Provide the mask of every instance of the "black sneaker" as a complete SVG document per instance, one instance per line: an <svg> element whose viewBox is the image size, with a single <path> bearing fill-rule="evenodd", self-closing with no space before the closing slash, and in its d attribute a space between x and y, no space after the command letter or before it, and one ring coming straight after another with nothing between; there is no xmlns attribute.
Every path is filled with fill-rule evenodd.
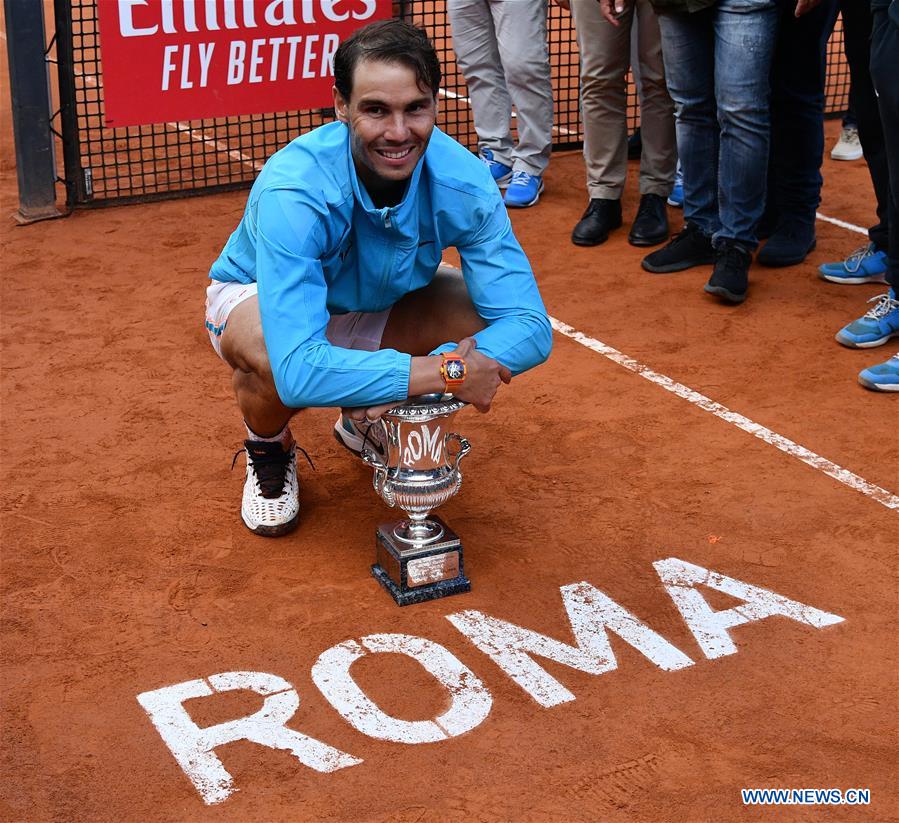
<svg viewBox="0 0 899 823"><path fill-rule="evenodd" d="M586 246L599 245L608 239L610 231L622 225L622 217L620 200L592 198L586 210L572 232L572 242L577 245Z"/></svg>
<svg viewBox="0 0 899 823"><path fill-rule="evenodd" d="M705 292L718 296L726 302L737 304L741 303L746 299L748 288L748 272L752 259L752 255L740 246L731 241L725 241L717 251L714 270L708 282L704 288Z"/></svg>
<svg viewBox="0 0 899 823"><path fill-rule="evenodd" d="M667 273L685 270L689 268L714 263L716 258L711 238L702 233L698 226L688 222L680 233L662 248L646 256L641 264L645 270L654 273Z"/></svg>

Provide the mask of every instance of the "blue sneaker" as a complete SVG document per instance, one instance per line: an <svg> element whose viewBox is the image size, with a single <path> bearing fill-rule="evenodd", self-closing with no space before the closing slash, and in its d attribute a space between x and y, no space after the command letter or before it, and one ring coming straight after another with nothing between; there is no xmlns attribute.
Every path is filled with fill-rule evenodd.
<svg viewBox="0 0 899 823"><path fill-rule="evenodd" d="M885 362L872 366L861 371L858 376L859 382L867 388L875 391L894 392L899 392L899 352Z"/></svg>
<svg viewBox="0 0 899 823"><path fill-rule="evenodd" d="M504 164L494 159L493 153L490 149L484 148L480 152L480 159L487 165L494 180L500 188L506 188L512 179L513 173L512 167Z"/></svg>
<svg viewBox="0 0 899 823"><path fill-rule="evenodd" d="M877 301L876 305L862 317L849 324L838 332L835 339L844 346L856 348L876 347L888 341L891 337L899 335L899 302L895 292L892 288L888 293L872 298L868 302Z"/></svg>
<svg viewBox="0 0 899 823"><path fill-rule="evenodd" d="M667 200L668 204L673 207L682 208L684 199L683 182L683 175L680 164L678 161L677 168L672 190Z"/></svg>
<svg viewBox="0 0 899 823"><path fill-rule="evenodd" d="M541 175L532 175L523 171L514 171L504 197L504 201L507 207L522 208L534 205L538 201L540 194L545 190Z"/></svg>
<svg viewBox="0 0 899 823"><path fill-rule="evenodd" d="M854 251L845 261L822 264L819 268L819 275L822 279L836 283L855 284L871 282L886 283L887 257L885 252L877 250L873 243L869 244Z"/></svg>

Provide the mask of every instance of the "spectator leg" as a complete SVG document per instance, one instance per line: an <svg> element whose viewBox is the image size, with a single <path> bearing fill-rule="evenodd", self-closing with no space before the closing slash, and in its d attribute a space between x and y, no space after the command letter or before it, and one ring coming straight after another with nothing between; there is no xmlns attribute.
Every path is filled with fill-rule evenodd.
<svg viewBox="0 0 899 823"><path fill-rule="evenodd" d="M677 147L684 177L684 220L696 224L705 235L712 236L720 229L718 198L719 135L714 88L715 55L714 48L714 9L692 13L665 13L659 16L666 81L675 108Z"/></svg>
<svg viewBox="0 0 899 823"><path fill-rule="evenodd" d="M899 294L899 12L894 1L892 15L885 9L874 9L873 16L870 70L879 105L885 143L889 175L889 211L888 262L887 279L892 288Z"/></svg>
<svg viewBox="0 0 899 823"><path fill-rule="evenodd" d="M548 163L552 149L553 93L550 74L546 27L547 7L546 0L529 0L523 3L518 0L494 0L490 4L502 68L505 73L505 81L515 108L518 134L518 142L512 152L512 165L514 169L541 176Z"/></svg>
<svg viewBox="0 0 899 823"><path fill-rule="evenodd" d="M621 199L627 172L626 76L630 59L630 29L633 18L633 8L628 8L618 27L612 26L602 15L597 0L571 0L571 11L574 18L580 58L581 106L584 131L584 153L589 197L613 200Z"/></svg>
<svg viewBox="0 0 899 823"><path fill-rule="evenodd" d="M775 2L748 4L742 0L721 0L714 10L715 50L715 86L720 132L720 153L718 165L718 198L721 227L712 240L734 240L750 252L757 246L756 226L764 210L769 143L769 80L777 23Z"/></svg>
<svg viewBox="0 0 899 823"><path fill-rule="evenodd" d="M476 130L480 148L490 149L499 162L511 167L513 146L510 123L512 110L512 101L507 88L488 0L448 0L447 5L457 63L466 81Z"/></svg>
<svg viewBox="0 0 899 823"><path fill-rule="evenodd" d="M883 126L870 72L872 19L869 3L855 0L841 0L841 11L843 22L844 47L850 72L850 106L857 120L860 141L871 178L876 200L877 223L869 229L869 239L880 251L888 248L889 222L889 173Z"/></svg>
<svg viewBox="0 0 899 823"><path fill-rule="evenodd" d="M778 27L771 74L771 143L768 170L768 209L772 226L797 222L813 228L823 180L820 173L824 149L823 119L824 115L827 42L834 26L837 11L836 0L823 0L816 8L799 18L794 17L793 4L781 5L778 9Z"/></svg>
<svg viewBox="0 0 899 823"><path fill-rule="evenodd" d="M677 153L675 132L674 105L667 89L662 56L661 37L658 20L649 0L637 0L636 5L639 59L642 84L640 101L643 145L640 167L640 194L655 194L667 198L671 192L677 164Z"/></svg>

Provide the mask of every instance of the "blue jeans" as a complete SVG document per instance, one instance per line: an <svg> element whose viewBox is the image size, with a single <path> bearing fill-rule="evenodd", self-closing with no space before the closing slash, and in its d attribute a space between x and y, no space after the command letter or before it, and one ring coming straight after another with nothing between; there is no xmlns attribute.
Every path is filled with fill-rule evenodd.
<svg viewBox="0 0 899 823"><path fill-rule="evenodd" d="M713 7L696 13L664 13L659 16L668 89L675 104L677 143L684 176L684 217L712 239L716 247L729 240L752 252L757 245L755 230L765 205L770 122L769 113L769 79L777 28L777 12L775 0L721 0Z"/></svg>
<svg viewBox="0 0 899 823"><path fill-rule="evenodd" d="M820 193L823 180L820 171L824 149L823 119L824 115L827 43L835 23L837 12L836 0L822 0L818 6L798 19L794 17L795 0L788 2L780 1L778 12L779 21L771 77L771 142L768 175L767 213L772 229L799 223L814 231L816 209L820 202Z"/></svg>

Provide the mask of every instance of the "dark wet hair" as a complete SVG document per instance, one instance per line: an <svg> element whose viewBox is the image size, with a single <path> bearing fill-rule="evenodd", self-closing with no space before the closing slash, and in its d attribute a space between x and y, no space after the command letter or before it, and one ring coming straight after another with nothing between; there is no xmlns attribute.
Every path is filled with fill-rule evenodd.
<svg viewBox="0 0 899 823"><path fill-rule="evenodd" d="M352 90L353 75L356 67L361 60L378 60L389 63L398 63L411 69L415 74L417 84L422 88L429 89L436 99L442 76L439 60L435 50L425 31L398 18L373 23L357 30L338 47L334 59L334 82L337 89L345 100L349 101Z"/></svg>

